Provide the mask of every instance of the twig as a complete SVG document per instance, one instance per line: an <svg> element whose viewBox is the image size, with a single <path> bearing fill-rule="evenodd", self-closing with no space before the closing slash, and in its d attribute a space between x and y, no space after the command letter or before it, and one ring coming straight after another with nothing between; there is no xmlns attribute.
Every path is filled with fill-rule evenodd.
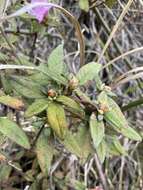
<svg viewBox="0 0 143 190"><path fill-rule="evenodd" d="M99 177L100 175L101 182L103 186L104 190L109 190L106 178L104 173L102 169L102 165L96 153L94 156L97 169L98 169Z"/></svg>
<svg viewBox="0 0 143 190"><path fill-rule="evenodd" d="M124 57L129 55L143 50L143 46L141 47L139 47L131 50L122 54L114 59L110 61L105 65L101 68L103 69L107 67L120 59L124 58Z"/></svg>
<svg viewBox="0 0 143 190"><path fill-rule="evenodd" d="M38 132L34 140L33 141L32 145L30 146L33 147L34 147L39 137L45 126L46 125L43 125Z"/></svg>

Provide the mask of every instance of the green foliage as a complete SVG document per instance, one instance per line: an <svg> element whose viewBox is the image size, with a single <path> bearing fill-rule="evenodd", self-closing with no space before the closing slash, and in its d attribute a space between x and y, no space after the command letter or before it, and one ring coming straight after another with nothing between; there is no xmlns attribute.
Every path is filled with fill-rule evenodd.
<svg viewBox="0 0 143 190"><path fill-rule="evenodd" d="M48 106L48 100L46 99L37 99L39 100L34 100L36 101L32 103L28 108L25 113L25 117L31 117L40 113L45 110L46 110L46 109Z"/></svg>
<svg viewBox="0 0 143 190"><path fill-rule="evenodd" d="M66 121L65 112L62 106L59 105L55 103L50 102L52 103L49 103L47 110L47 114L48 122L50 125L50 126L54 131L59 138L64 139L64 138L66 134L67 129L67 125Z"/></svg>
<svg viewBox="0 0 143 190"><path fill-rule="evenodd" d="M40 135L37 141L36 146L36 153L39 164L44 176L48 176L50 169L51 165L51 162L53 158L54 153L53 149L54 150L50 141L50 137L48 133L48 129L44 129Z"/></svg>
<svg viewBox="0 0 143 190"><path fill-rule="evenodd" d="M73 132L68 131L66 136L64 140L64 141L61 142L70 153L74 154L81 159L82 163L84 163L87 159L89 155L94 153L93 149L90 142L89 130L86 127L82 126L81 126L76 134L71 133Z"/></svg>
<svg viewBox="0 0 143 190"><path fill-rule="evenodd" d="M16 123L4 117L0 117L0 132L4 135L11 139L11 140L15 142L21 146L27 149L30 149L30 146L29 141L26 135L20 127L16 125Z"/></svg>
<svg viewBox="0 0 143 190"><path fill-rule="evenodd" d="M102 65L94 61L83 65L78 72L70 73L65 62L64 47L63 43L53 49L46 61L42 61L41 55L33 58L34 46L30 52L26 50L21 53L15 53L15 44L18 46L19 41L17 35L9 35L9 43L4 37L0 39L2 52L0 54L0 60L4 65L19 66L20 69L9 69L5 70L0 73L0 83L1 87L0 96L0 102L6 111L3 113L6 117L0 117L0 145L6 146L6 152L0 151L0 159L7 163L0 166L0 182L5 183L10 179L9 186L12 182L16 188L19 180L16 173L22 177L21 184L29 184L29 189L51 189L50 185L54 185L58 183L58 188L64 189L73 188L73 183L76 190L86 189L85 182L89 176L89 185L93 177L97 178L94 185L100 181L94 169L94 155L96 154L103 166L110 163L108 158L120 156L128 161L129 153L134 154L134 151L125 146L126 141L133 145L132 141L141 141L142 139L140 132L133 128L131 124L127 119L119 106L114 99L116 96L111 88L102 83ZM48 40L52 40L44 26L50 25L46 19L41 23L37 23L32 16L22 15L28 11L24 8L16 12L15 16L21 16L22 22L27 20L28 36L33 35L37 41L38 34L48 36ZM88 13L91 1L86 0L79 0L79 5L82 10ZM7 145L9 141L14 143L10 146L16 150L7 156ZM112 7L116 1L112 0L108 0L104 2L107 6ZM70 166L73 166L74 170L68 173ZM74 179L70 179L72 175L83 182ZM84 176L79 174L84 167ZM77 31L81 30L76 22ZM4 9L0 6L0 15ZM58 14L53 8L52 14ZM24 70L21 66L30 66ZM0 1L1 5L4 6L4 1ZM18 113L22 119L17 118ZM24 132L22 125L26 126ZM62 38L66 37L61 32ZM72 22L74 17L70 16ZM20 149L19 146L20 146L26 149ZM14 164L10 161L14 159ZM77 172L77 166L80 168ZM14 58L9 57L14 55ZM109 171L106 171L107 176ZM15 23L13 27L16 28ZM53 23L54 26L58 26ZM122 170L120 174L121 178Z"/></svg>
<svg viewBox="0 0 143 190"><path fill-rule="evenodd" d="M64 60L63 49L63 45L64 44L60 45L56 48L53 50L48 59L48 66L49 70L51 73L54 72L58 74L63 74L64 69L64 65L63 58Z"/></svg>
<svg viewBox="0 0 143 190"><path fill-rule="evenodd" d="M24 103L20 100L16 98L8 96L0 96L0 103L1 103L14 109L20 110L24 107Z"/></svg>
<svg viewBox="0 0 143 190"><path fill-rule="evenodd" d="M93 62L89 63L82 67L79 71L76 76L77 76L77 78L79 81L80 85L82 85L86 84L89 80L93 80L98 74L101 68L101 65L97 63Z"/></svg>
<svg viewBox="0 0 143 190"><path fill-rule="evenodd" d="M97 153L98 156L102 164L104 162L107 152L107 146L104 140L102 140L102 141L96 149Z"/></svg>
<svg viewBox="0 0 143 190"><path fill-rule="evenodd" d="M84 111L80 105L79 103L78 103L74 100L73 99L66 96L61 96L57 97L56 101L64 105L67 110L74 114L79 115L82 117L84 117Z"/></svg>
<svg viewBox="0 0 143 190"><path fill-rule="evenodd" d="M90 118L90 129L91 135L95 149L96 148L99 146L103 139L105 134L104 124L103 121L98 121L95 114L93 113Z"/></svg>

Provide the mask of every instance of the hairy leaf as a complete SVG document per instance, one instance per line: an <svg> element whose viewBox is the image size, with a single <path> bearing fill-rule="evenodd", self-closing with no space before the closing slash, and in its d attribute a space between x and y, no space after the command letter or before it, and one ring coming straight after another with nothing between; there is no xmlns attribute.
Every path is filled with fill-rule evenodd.
<svg viewBox="0 0 143 190"><path fill-rule="evenodd" d="M107 148L109 152L109 154L118 156L121 155L127 155L127 153L125 149L121 144L119 140L118 141L117 137L113 136L108 136L110 135L106 136L106 140Z"/></svg>
<svg viewBox="0 0 143 190"><path fill-rule="evenodd" d="M94 76L97 76L101 68L101 64L95 63L96 62L93 62L89 63L85 65L81 68L77 74L77 78L79 81L80 85L83 85L90 80L92 80L96 77Z"/></svg>
<svg viewBox="0 0 143 190"><path fill-rule="evenodd" d="M48 59L48 67L50 72L51 70L51 73L54 72L61 74L63 73L64 65L63 61L64 57L63 50L63 44L60 45L53 50Z"/></svg>
<svg viewBox="0 0 143 190"><path fill-rule="evenodd" d="M68 131L66 137L62 143L68 151L74 154L81 159L82 164L83 163L87 160L88 156L94 152L94 151L91 145L90 140L89 131L87 127L83 126L79 128L77 133L76 134L72 134L72 132Z"/></svg>
<svg viewBox="0 0 143 190"><path fill-rule="evenodd" d="M80 105L74 100L73 99L66 96L59 96L56 100L56 101L61 103L66 106L66 109L75 114L82 116L84 116L84 112Z"/></svg>
<svg viewBox="0 0 143 190"><path fill-rule="evenodd" d="M14 90L21 95L27 98L32 98L30 99L37 98L41 98L45 96L42 93L41 89L39 85L31 81L21 77L12 77L10 82Z"/></svg>
<svg viewBox="0 0 143 190"><path fill-rule="evenodd" d="M62 106L55 103L50 103L48 106L47 110L47 114L48 122L49 123L51 128L53 129L57 136L61 138L61 139L65 139L64 138L66 134L67 129L67 125L66 121L65 112Z"/></svg>
<svg viewBox="0 0 143 190"><path fill-rule="evenodd" d="M28 108L25 113L25 117L31 117L40 113L45 110L48 106L48 100L46 99L37 99L39 100L35 100L35 102L31 104Z"/></svg>
<svg viewBox="0 0 143 190"><path fill-rule="evenodd" d="M108 111L104 113L104 116L105 120L115 127L118 130L122 128L128 127L128 125L127 121L120 108L112 98L108 97L108 103L109 109Z"/></svg>
<svg viewBox="0 0 143 190"><path fill-rule="evenodd" d="M40 135L37 141L36 146L36 152L39 164L42 171L44 175L44 176L48 176L50 170L51 164L51 162L53 158L54 153L52 144L51 143L48 138L49 138L48 134L46 132L47 129L44 129Z"/></svg>
<svg viewBox="0 0 143 190"><path fill-rule="evenodd" d="M121 131L120 132L125 136L130 139L137 141L141 141L142 139L140 135L132 128L128 126L129 127L121 128Z"/></svg>
<svg viewBox="0 0 143 190"><path fill-rule="evenodd" d="M9 138L16 143L25 148L28 149L30 148L30 145L27 137L23 130L15 123L7 118L5 117L0 117L0 132Z"/></svg>
<svg viewBox="0 0 143 190"><path fill-rule="evenodd" d="M98 147L96 149L98 156L102 164L104 162L106 155L106 148L107 150L106 144L104 140L102 140L102 141Z"/></svg>
<svg viewBox="0 0 143 190"><path fill-rule="evenodd" d="M133 139L131 140L141 141L141 137L133 128L129 127L129 126L126 119L125 118L125 117L121 111L120 107L118 106L114 100L108 97L109 111L105 112L104 116L106 121L113 127L116 131L121 133L128 138Z"/></svg>
<svg viewBox="0 0 143 190"><path fill-rule="evenodd" d="M95 148L97 148L103 139L104 135L104 129L105 131L104 126L104 125L103 121L98 121L96 118L95 114L93 112L90 118L90 131L93 142Z"/></svg>
<svg viewBox="0 0 143 190"><path fill-rule="evenodd" d="M0 164L0 179L1 185L3 183L7 183L8 180L11 172L12 171L12 167L8 165L4 164Z"/></svg>
<svg viewBox="0 0 143 190"><path fill-rule="evenodd" d="M22 102L23 101L18 99L7 95L8 96L0 96L0 103L1 103L14 109L21 110L23 107L24 109L24 103Z"/></svg>

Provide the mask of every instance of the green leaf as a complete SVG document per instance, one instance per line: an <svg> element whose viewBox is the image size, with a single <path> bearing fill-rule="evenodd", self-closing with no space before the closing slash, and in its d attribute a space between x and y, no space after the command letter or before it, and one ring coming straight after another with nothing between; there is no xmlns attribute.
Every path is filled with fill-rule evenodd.
<svg viewBox="0 0 143 190"><path fill-rule="evenodd" d="M11 172L12 171L12 167L8 165L4 164L0 164L0 180L1 184L7 183Z"/></svg>
<svg viewBox="0 0 143 190"><path fill-rule="evenodd" d="M70 152L74 154L81 159L81 162L84 163L87 159L89 155L94 153L94 151L90 142L90 137L88 128L84 127L86 126L81 126L80 128L79 126L78 132L75 134L71 133L73 132L68 131L65 139L60 143L64 144L65 148Z"/></svg>
<svg viewBox="0 0 143 190"><path fill-rule="evenodd" d="M36 101L32 103L28 108L25 113L25 117L31 117L40 113L45 110L48 106L48 100L46 99L37 99L39 100L34 100Z"/></svg>
<svg viewBox="0 0 143 190"><path fill-rule="evenodd" d="M38 69L40 71L52 80L58 83L59 84L67 85L67 81L68 82L66 78L65 78L59 73L54 70L52 71L50 71L48 67L44 64L39 64L41 65L37 67L37 71Z"/></svg>
<svg viewBox="0 0 143 190"><path fill-rule="evenodd" d="M104 125L103 121L98 121L94 113L93 112L90 118L90 131L93 142L95 148L97 148L103 139L104 135L106 134L104 134L105 128L104 130Z"/></svg>
<svg viewBox="0 0 143 190"><path fill-rule="evenodd" d="M126 137L133 140L137 141L141 141L142 139L140 135L132 128L128 126L128 127L121 128L120 132Z"/></svg>
<svg viewBox="0 0 143 190"><path fill-rule="evenodd" d="M107 135L106 138L106 142L109 153L109 154L117 156L123 155L127 155L127 153L123 146L122 146L120 142L117 138L118 137L112 136Z"/></svg>
<svg viewBox="0 0 143 190"><path fill-rule="evenodd" d="M65 112L62 106L55 103L50 103L48 106L47 110L47 114L48 122L50 125L50 126L54 131L59 138L64 139L65 135L66 135L67 127Z"/></svg>
<svg viewBox="0 0 143 190"><path fill-rule="evenodd" d="M104 162L106 155L106 149L107 149L105 141L103 140L97 148L96 147L97 154L102 164Z"/></svg>
<svg viewBox="0 0 143 190"><path fill-rule="evenodd" d="M115 129L119 130L119 129L128 127L128 125L127 121L120 108L112 98L108 97L108 103L109 109L108 111L104 113L104 117L107 122L111 124L112 127L113 125Z"/></svg>
<svg viewBox="0 0 143 190"><path fill-rule="evenodd" d="M95 63L96 62L92 62L90 63L89 63L85 65L81 68L77 74L77 76L76 76L79 81L80 85L83 85L90 80L92 80L96 77L94 76L97 76L101 68L101 64Z"/></svg>
<svg viewBox="0 0 143 190"><path fill-rule="evenodd" d="M1 73L0 74L0 79L2 84L3 90L6 94L10 94L12 91L12 87L6 75L7 74Z"/></svg>
<svg viewBox="0 0 143 190"><path fill-rule="evenodd" d="M18 53L18 54L20 61L21 59L22 65L29 66L35 66L34 63L33 63L29 61L29 57L25 55L22 53ZM16 59L15 58L14 64L20 65L18 64L20 64L18 60Z"/></svg>
<svg viewBox="0 0 143 190"><path fill-rule="evenodd" d="M10 120L5 117L0 117L0 132L9 138L16 143L25 148L28 149L30 148L30 145L27 137L23 130L15 123L14 122Z"/></svg>
<svg viewBox="0 0 143 190"><path fill-rule="evenodd" d="M34 72L36 73L31 74L33 75L27 76L28 79L34 82L39 84L41 86L45 86L49 84L50 82L50 78L46 75L41 72Z"/></svg>
<svg viewBox="0 0 143 190"><path fill-rule="evenodd" d="M61 103L67 107L64 107L68 110L72 113L73 113L77 115L83 116L84 118L84 112L80 105L74 100L73 99L66 96L60 96L55 100L60 103Z"/></svg>
<svg viewBox="0 0 143 190"><path fill-rule="evenodd" d="M119 140L117 139L118 138L114 139L113 143L118 152L123 155L127 155L127 154L124 148L121 144Z"/></svg>
<svg viewBox="0 0 143 190"><path fill-rule="evenodd" d="M60 45L53 50L48 59L48 67L50 72L51 70L51 74L54 70L54 72L61 74L63 73L64 67L63 58L64 60L63 48L63 44Z"/></svg>
<svg viewBox="0 0 143 190"><path fill-rule="evenodd" d="M64 141L61 142L70 153L74 154L80 158L82 154L80 145L79 144L76 139L74 134L71 133L73 132L67 131L67 134L64 140Z"/></svg>
<svg viewBox="0 0 143 190"><path fill-rule="evenodd" d="M87 12L89 11L89 1L87 0L79 0L79 5L81 9Z"/></svg>
<svg viewBox="0 0 143 190"><path fill-rule="evenodd" d="M7 95L8 96L0 96L0 103L1 103L14 109L21 110L23 107L24 109L24 103L22 102L23 101L18 99Z"/></svg>
<svg viewBox="0 0 143 190"><path fill-rule="evenodd" d="M32 98L30 99L37 98L41 98L45 97L42 92L41 89L41 88L38 84L26 79L27 78L22 77L18 77L14 76L13 78L13 75L10 79L10 82L14 90L21 95L27 98Z"/></svg>
<svg viewBox="0 0 143 190"><path fill-rule="evenodd" d="M107 122L118 132L122 133L124 136L133 140L140 141L142 140L141 137L133 128L129 127L129 126L126 119L125 118L125 117L121 111L120 107L118 106L114 100L108 97L109 111L105 112L104 117Z"/></svg>
<svg viewBox="0 0 143 190"><path fill-rule="evenodd" d="M39 164L42 171L44 175L45 176L47 177L49 173L51 167L51 163L53 158L54 153L53 149L54 150L52 145L49 139L48 139L49 137L47 132L46 131L47 129L45 128L40 135L37 141L36 146L36 152Z"/></svg>

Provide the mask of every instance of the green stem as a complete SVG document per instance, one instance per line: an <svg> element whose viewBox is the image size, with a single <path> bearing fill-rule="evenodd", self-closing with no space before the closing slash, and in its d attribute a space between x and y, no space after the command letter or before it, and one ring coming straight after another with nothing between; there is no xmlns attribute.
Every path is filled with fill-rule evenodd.
<svg viewBox="0 0 143 190"><path fill-rule="evenodd" d="M138 106L142 105L143 103L143 97L137 100L133 101L126 105L121 108L123 110L121 111L126 111Z"/></svg>

